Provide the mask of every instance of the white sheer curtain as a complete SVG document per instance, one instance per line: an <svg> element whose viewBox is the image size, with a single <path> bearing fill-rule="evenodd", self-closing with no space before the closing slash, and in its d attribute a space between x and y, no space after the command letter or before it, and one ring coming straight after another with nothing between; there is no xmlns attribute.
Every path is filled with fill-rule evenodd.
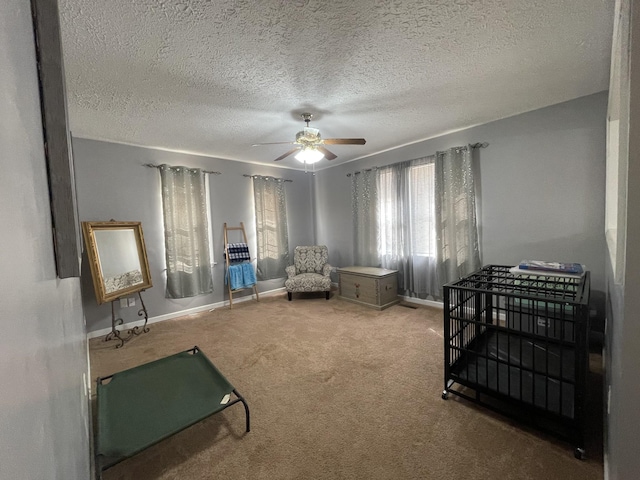
<svg viewBox="0 0 640 480"><path fill-rule="evenodd" d="M478 239L475 196L475 186L472 165L472 148L468 146L449 149L445 152L438 152L436 156L436 170L435 181L437 221L436 226L439 259L438 272L439 286L458 279L480 268L481 264Z"/></svg>
<svg viewBox="0 0 640 480"><path fill-rule="evenodd" d="M378 251L378 208L377 175L376 170L362 170L364 171L351 173L352 185L352 208L354 227L354 264L360 266L378 266L380 262Z"/></svg>
<svg viewBox="0 0 640 480"><path fill-rule="evenodd" d="M171 298L184 298L212 292L213 288L209 242L209 232L205 175L200 169L190 169L183 167L173 167L162 164L159 169L161 175L163 212L165 236L165 248L167 271L167 296Z"/></svg>
<svg viewBox="0 0 640 480"><path fill-rule="evenodd" d="M404 295L421 298L437 297L439 290L436 275L437 263L436 258L437 252L435 231L434 164L435 157L431 156L410 161L398 163L378 169L378 223L380 231L378 246L382 267L398 270L399 292Z"/></svg>
<svg viewBox="0 0 640 480"><path fill-rule="evenodd" d="M257 238L257 280L265 280L286 277L285 269L289 264L289 250L285 192L283 180L270 177L254 176L253 181Z"/></svg>

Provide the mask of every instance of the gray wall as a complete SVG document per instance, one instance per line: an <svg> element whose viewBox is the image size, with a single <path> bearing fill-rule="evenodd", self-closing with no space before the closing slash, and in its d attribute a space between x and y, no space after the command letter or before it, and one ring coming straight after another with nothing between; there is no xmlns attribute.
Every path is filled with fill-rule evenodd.
<svg viewBox="0 0 640 480"><path fill-rule="evenodd" d="M0 290L2 297L0 304L0 479L90 479L88 408L83 379L88 373L86 341L81 304L80 281L76 278L61 280L56 277L40 111L30 6L29 0L5 0L0 18L0 153L3 171L0 177L0 269Z"/></svg>
<svg viewBox="0 0 640 480"><path fill-rule="evenodd" d="M155 317L228 300L228 293L224 284L223 225L237 226L244 221L253 257L255 254L255 216L253 202L252 180L242 174L266 175L294 180L285 184L291 256L295 245L313 244L312 176L303 172L199 156L78 138L74 138L73 142L77 181L79 216L81 221L103 221L113 219L121 221L141 221L143 229L153 284L152 288L142 294L150 316ZM159 172L155 169L144 167L144 163L180 165L221 172L222 175L209 175L214 257L217 264L214 268L214 290L212 294L183 299L165 299L165 273L164 240ZM88 332L110 327L111 315L110 305L97 306L85 251L82 272L83 299ZM138 306L121 309L117 306L117 312L127 322L137 320ZM258 291L267 291L284 286L284 279L259 282ZM230 232L230 241L241 241L240 232ZM253 291L247 290L245 294L250 295ZM234 299L242 296L234 293Z"/></svg>
<svg viewBox="0 0 640 480"><path fill-rule="evenodd" d="M318 242L329 244L337 266L345 266L353 262L353 249L350 180L345 174L365 167L378 166L425 156L455 146L478 142L490 142L488 147L474 153L479 176L478 207L483 264L514 264L524 259L541 259L585 263L592 273L592 296L602 316L605 281L604 264L605 239L604 233L605 131L607 96L604 92L464 130L400 148L319 172L316 177L317 227Z"/></svg>
<svg viewBox="0 0 640 480"><path fill-rule="evenodd" d="M605 413L605 478L612 480L638 479L640 468L640 458L638 454L640 414L638 403L640 396L640 268L640 217L635 209L640 203L640 41L640 3L636 1L631 5L630 70L628 77L623 72L623 80L620 92L620 105L621 131L625 130L622 124L628 118L628 137L622 136L619 151L628 158L628 168L624 179L627 183L626 214L626 240L623 252L618 251L617 255L625 255L625 273L621 284L615 284L611 263L607 254L607 285L608 291L605 359L607 388L605 393L609 399L609 414ZM629 10L629 0L622 2L625 15ZM629 31L621 32L621 38L627 38Z"/></svg>

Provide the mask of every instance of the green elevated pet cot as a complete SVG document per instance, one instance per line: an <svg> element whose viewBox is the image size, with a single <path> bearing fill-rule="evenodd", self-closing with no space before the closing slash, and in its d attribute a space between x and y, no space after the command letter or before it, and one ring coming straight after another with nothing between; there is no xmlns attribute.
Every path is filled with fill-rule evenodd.
<svg viewBox="0 0 640 480"><path fill-rule="evenodd" d="M103 471L182 430L238 402L243 402L246 416L246 432L250 432L250 415L248 406L245 400L197 346L188 350L102 378L97 379L97 427L95 448L96 476L99 480Z"/></svg>

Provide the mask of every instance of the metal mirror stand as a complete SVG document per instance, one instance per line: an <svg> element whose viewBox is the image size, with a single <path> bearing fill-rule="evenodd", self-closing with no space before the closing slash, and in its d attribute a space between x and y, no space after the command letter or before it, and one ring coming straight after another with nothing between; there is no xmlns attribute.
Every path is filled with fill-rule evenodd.
<svg viewBox="0 0 640 480"><path fill-rule="evenodd" d="M143 290L137 292L140 300L141 308L138 312L138 316L144 317L144 324L141 326L136 326L126 331L126 336L122 337L122 331L118 330L116 327L123 324L124 320L120 317L116 317L115 310L115 302L119 300L119 298L114 299L111 301L112 321L112 330L105 336L104 341L116 340L120 342L115 348L120 348L128 341L134 337L142 333L146 333L150 330L147 326L148 318L148 313L141 295Z"/></svg>

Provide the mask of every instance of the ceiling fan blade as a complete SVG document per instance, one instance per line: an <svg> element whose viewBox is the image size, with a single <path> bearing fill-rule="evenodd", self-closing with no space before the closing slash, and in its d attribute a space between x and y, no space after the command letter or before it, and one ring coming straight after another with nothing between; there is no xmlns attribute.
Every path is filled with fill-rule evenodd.
<svg viewBox="0 0 640 480"><path fill-rule="evenodd" d="M363 138L331 138L329 139L323 139L323 143L328 145L337 144L345 144L364 145L367 141Z"/></svg>
<svg viewBox="0 0 640 480"><path fill-rule="evenodd" d="M285 153L279 157L274 160L274 161L278 161L283 159L297 151L300 150L300 147L297 147Z"/></svg>
<svg viewBox="0 0 640 480"><path fill-rule="evenodd" d="M321 146L318 146L317 149L318 150L323 153L326 159L328 160L332 160L338 157L333 153L327 149Z"/></svg>
<svg viewBox="0 0 640 480"><path fill-rule="evenodd" d="M268 143L259 143L251 145L253 146L258 146L269 145L288 144L294 144L294 142L270 142Z"/></svg>

